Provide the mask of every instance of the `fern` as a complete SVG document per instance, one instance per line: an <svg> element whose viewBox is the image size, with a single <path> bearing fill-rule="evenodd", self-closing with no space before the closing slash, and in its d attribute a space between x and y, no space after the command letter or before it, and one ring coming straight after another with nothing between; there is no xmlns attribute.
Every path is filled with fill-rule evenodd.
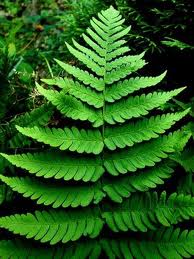
<svg viewBox="0 0 194 259"><path fill-rule="evenodd" d="M184 150L182 153L177 153L172 156L172 158L184 168L186 172L193 173L194 171L194 149L192 148Z"/></svg>
<svg viewBox="0 0 194 259"><path fill-rule="evenodd" d="M25 126L42 126L40 125L45 126L48 122L52 115L53 111L53 107L47 104L43 104L43 105L29 112L26 112L25 114L18 116L11 121L8 126L7 131L10 132L11 137L9 141L10 146L13 147L20 147L31 144L30 143L30 140L28 139L23 135L16 131L15 126L16 124L24 127Z"/></svg>
<svg viewBox="0 0 194 259"><path fill-rule="evenodd" d="M159 198L155 192L151 195L143 196L135 195L131 197L131 199L118 206L105 209L100 212L98 209L92 209L86 208L81 211L54 211L50 210L46 211L36 211L34 215L29 213L27 214L7 216L0 219L0 226L28 238L33 238L36 240L40 240L42 243L49 242L53 244L60 242L64 243L77 240L82 236L88 236L91 238L97 237L100 233L105 222L110 228L114 232L132 230L145 232L149 229L156 230L157 223L165 226L169 226L178 222L184 219L188 219L194 215L194 208L193 210L194 198L187 196L172 194L166 201L166 194L163 192Z"/></svg>
<svg viewBox="0 0 194 259"><path fill-rule="evenodd" d="M50 178L55 177L53 178L59 179L63 178L65 181L72 179L76 180L91 181L97 181L104 172L104 169L99 158L81 157L78 160L76 156L64 154L56 152L44 152L42 153L35 153L33 154L29 153L21 155L2 155L6 158L13 164L24 169L29 170L29 173L34 174L39 177L42 176L45 178Z"/></svg>
<svg viewBox="0 0 194 259"><path fill-rule="evenodd" d="M87 131L83 129L80 131L76 128L74 127L70 129L69 128L65 128L64 130L53 128L54 129L45 128L42 129L37 127L31 128L25 128L17 127L17 128L22 134L33 138L39 140L37 141L43 142L50 145L54 147L58 147L62 150L64 150L68 149L71 151L76 151L79 153L84 153L82 152L98 154L103 150L103 142L102 137L100 131L91 131L89 130Z"/></svg>
<svg viewBox="0 0 194 259"><path fill-rule="evenodd" d="M37 200L37 204L52 205L53 208L62 207L67 208L65 207L73 206L71 207L84 206L82 207L88 206L91 202L96 204L100 202L103 198L104 194L100 189L98 185L77 186L65 185L58 186L51 184L45 183L38 180L33 179L33 180L28 177L19 178L17 177L10 177L0 176L0 179L14 190L20 193L25 197L29 197L33 200Z"/></svg>
<svg viewBox="0 0 194 259"><path fill-rule="evenodd" d="M160 228L157 232L155 231L147 233L142 235L141 239L130 238L129 240L121 239L110 239L90 240L86 246L84 242L75 243L70 245L49 247L37 246L37 244L33 244L19 240L9 241L0 241L0 253L2 254L2 258L25 258L29 257L50 259L55 258L84 258L82 259L91 258L99 258L101 252L104 252L108 258L125 258L123 259L132 258L151 258L153 255L158 258L172 258L172 256L176 256L176 258L182 258L184 257L189 258L193 253L193 245L194 235L193 231L183 230L181 233L180 229L166 228Z"/></svg>
<svg viewBox="0 0 194 259"><path fill-rule="evenodd" d="M0 154L12 164L22 169L21 176L0 176L0 179L14 191L29 199L36 201L37 205L41 204L45 209L39 208L34 212L22 214L17 213L13 215L0 218L0 227L21 236L25 239L33 239L37 242L27 242L28 251L22 241L2 241L0 251L3 257L10 257L14 254L24 258L37 256L37 249L48 258L99 258L104 254L111 258L150 258L154 255L158 258L176 258L189 257L194 254L194 240L193 231L175 229L171 226L190 219L194 216L194 199L191 195L151 191L159 185L163 185L166 179L170 178L175 170L175 159L177 152L181 153L191 136L191 132L186 127L174 132L171 127L187 115L189 110L178 112L162 114L156 114L160 107L183 91L184 87L168 92L153 91L145 94L139 94L138 90L154 86L162 80L166 72L156 77L127 77L146 65L143 52L138 55L126 55L130 50L125 44L124 38L131 30L122 26L124 21L118 11L111 7L91 20L91 26L83 36L88 47L83 46L73 40L73 46L66 42L68 50L83 64L81 69L61 61L56 60L60 67L74 78L56 78L42 81L51 85L57 85L59 89L46 89L37 83L37 90L60 112L62 117L69 118L71 126L67 123L61 129L62 120L53 128L42 125L22 125L18 123L17 129L20 134L47 145L47 149L37 153ZM50 245L37 248L37 243L47 243ZM122 234L127 231L127 235Z"/></svg>

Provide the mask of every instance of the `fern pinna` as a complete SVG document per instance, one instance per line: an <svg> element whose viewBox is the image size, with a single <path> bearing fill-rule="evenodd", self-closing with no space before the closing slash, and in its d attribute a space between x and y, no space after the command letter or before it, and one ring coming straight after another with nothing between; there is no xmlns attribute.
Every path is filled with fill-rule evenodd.
<svg viewBox="0 0 194 259"><path fill-rule="evenodd" d="M45 207L38 210L33 213L18 214L2 217L0 221L0 227L21 236L21 239L5 240L0 242L0 253L3 258L99 258L103 256L110 258L175 258L190 257L194 252L194 232L179 228L176 224L189 219L194 215L194 198L188 195L152 190L173 175L174 162L170 159L173 153L181 151L189 139L191 134L185 130L169 132L170 127L184 117L190 110L165 114L152 112L185 89L181 88L167 92L155 91L144 94L137 94L139 90L154 86L162 80L166 73L156 77L136 77L130 75L145 66L144 53L137 55L126 55L129 50L123 37L127 35L130 29L122 26L124 21L118 11L112 7L98 14L98 18L91 19L91 26L83 36L88 48L73 40L74 47L67 44L68 51L86 66L86 70L55 60L71 77L42 80L50 85L57 85L60 89L46 89L37 84L38 91L61 112L68 122L64 128L34 127L16 127L20 133L46 145L46 149L42 152L22 154L2 154L9 162L25 170L24 175L13 177L1 176L1 180L15 191Z"/></svg>

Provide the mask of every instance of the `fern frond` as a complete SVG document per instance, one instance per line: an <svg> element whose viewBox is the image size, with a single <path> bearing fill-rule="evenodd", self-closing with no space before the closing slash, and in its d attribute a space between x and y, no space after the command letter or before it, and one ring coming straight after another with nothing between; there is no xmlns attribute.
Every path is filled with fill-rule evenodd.
<svg viewBox="0 0 194 259"><path fill-rule="evenodd" d="M67 95L63 92L59 92L51 90L46 90L39 85L37 83L37 88L40 93L46 97L48 101L49 101L54 105L56 106L59 111L68 117L73 119L76 120L78 119L82 121L88 120L89 121L96 127L102 126L103 122L102 117L100 111L96 111L92 108L88 107L74 97Z"/></svg>
<svg viewBox="0 0 194 259"><path fill-rule="evenodd" d="M174 154L171 157L172 159L178 163L184 168L186 172L193 173L194 173L194 148L189 148L191 149L185 149L183 152Z"/></svg>
<svg viewBox="0 0 194 259"><path fill-rule="evenodd" d="M87 240L87 247L84 242L79 242L74 245L70 244L60 245L51 246L47 246L42 244L33 243L29 241L20 240L19 238L14 240L0 240L0 254L2 259L9 259L7 258L16 259L27 259L31 258L38 259L38 258L43 259L49 259L58 258L62 259L69 258L79 258L86 259L89 257L96 259L98 258L101 252L101 248L100 243L94 240Z"/></svg>
<svg viewBox="0 0 194 259"><path fill-rule="evenodd" d="M179 113L171 113L155 116L153 116L148 119L149 118L142 119L135 123L131 123L124 125L118 126L114 128L108 127L105 130L105 137L104 142L106 146L107 147L111 150L115 150L117 148L124 148L127 146L132 146L136 143L139 143L143 141L153 139L151 138L156 138L161 134L165 132L165 130L169 129L173 124L181 119L185 116L187 115L190 110L191 109L189 109Z"/></svg>
<svg viewBox="0 0 194 259"><path fill-rule="evenodd" d="M44 79L40 80L42 81L49 85L56 85L61 88L66 92L80 100L87 103L88 104L95 107L95 108L99 108L103 107L103 95L100 93L98 93L90 88L80 84L79 82L66 78L54 78L50 79Z"/></svg>
<svg viewBox="0 0 194 259"><path fill-rule="evenodd" d="M119 178L113 179L112 179L106 182L103 187L103 190L108 196L112 201L121 203L123 200L123 198L127 198L131 196L132 193L139 191L143 192L147 191L152 188L156 188L158 184L159 185L164 184L164 180L169 178L171 177L174 170L168 164L170 163L166 162L162 161L162 162L157 164L155 167L144 170L138 171L129 176L123 176L118 179Z"/></svg>
<svg viewBox="0 0 194 259"><path fill-rule="evenodd" d="M102 22L94 18L90 21L91 25L95 32L95 34L99 35L105 42L106 43L108 39L110 40L110 44L108 45L111 45L111 43L116 41L126 35L127 35L131 28L132 27L128 27L124 29L123 28L123 27L117 24L113 23L113 18L111 14L107 20L107 23L105 24ZM90 35L95 39L98 43L98 38L93 37L93 35ZM89 28L90 29L89 34L91 34L91 29ZM99 44L103 46L102 42Z"/></svg>
<svg viewBox="0 0 194 259"><path fill-rule="evenodd" d="M113 102L122 98L123 97L127 96L127 95L139 90L143 88L154 86L160 82L165 76L166 74L166 70L165 72L158 76L154 77L137 77L128 79L114 84L106 89L105 96L105 100L108 102Z"/></svg>
<svg viewBox="0 0 194 259"><path fill-rule="evenodd" d="M58 87L63 89L67 91L68 93L69 87L66 83L66 79L64 79L61 77L54 77L50 79L42 79L40 80L48 85L54 85L58 86Z"/></svg>
<svg viewBox="0 0 194 259"><path fill-rule="evenodd" d="M103 106L103 95L99 93L95 93L97 92L92 90L88 87L85 87L85 86L78 83L79 82L74 82L73 80L65 79L64 81L66 85L66 90L68 86L69 87L68 92L70 94L84 102L85 102L90 105L94 106L96 108L102 108Z"/></svg>
<svg viewBox="0 0 194 259"><path fill-rule="evenodd" d="M86 33L87 31L87 33L90 37L91 39L95 41L98 45L104 49L106 48L106 42L105 37L106 39L107 35L105 32L103 36L98 34L90 28L87 28Z"/></svg>
<svg viewBox="0 0 194 259"><path fill-rule="evenodd" d="M134 172L138 169L146 168L144 167L149 166L153 166L157 163L161 161L162 158L168 157L168 154L174 152L179 141L184 139L185 144L191 136L190 134L184 134L181 130L167 136L162 136L156 139L146 143L142 143L135 146L131 149L123 150L122 151L110 154L111 153L106 153L104 165L107 171L111 174L116 176L120 174L124 174L128 172Z"/></svg>
<svg viewBox="0 0 194 259"><path fill-rule="evenodd" d="M145 66L145 64L146 64L144 60L141 59L134 62L124 65L121 66L112 70L112 71L106 73L105 83L107 84L111 84L124 78L129 75L133 72L135 72Z"/></svg>
<svg viewBox="0 0 194 259"><path fill-rule="evenodd" d="M106 53L105 49L104 49L101 47L96 43L94 42L96 41L91 40L86 34L82 34L84 40L97 54L104 58L104 57Z"/></svg>
<svg viewBox="0 0 194 259"><path fill-rule="evenodd" d="M79 80L86 84L87 85L89 85L95 89L99 91L102 91L104 88L104 83L102 79L99 79L95 77L91 74L90 74L86 71L84 71L78 68L65 63L60 61L56 59L55 60L58 64L59 65L67 72L75 77Z"/></svg>
<svg viewBox="0 0 194 259"><path fill-rule="evenodd" d="M66 243L69 241L73 241L77 240L82 236L87 236L91 238L94 238L98 236L103 226L103 221L99 218L99 214L98 210L86 208L81 211L57 211L53 210L47 211L37 211L33 214L29 213L21 215L17 214L0 218L0 227L25 237L28 239L33 238L36 240L40 240L41 243L49 242L51 244L55 244L59 242Z"/></svg>
<svg viewBox="0 0 194 259"><path fill-rule="evenodd" d="M72 207L76 207L80 206L85 207L92 203L97 204L104 198L104 194L97 185L89 186L90 185L85 186L79 185L81 186L75 185L77 186L69 185L59 185L57 186L53 184L47 183L42 182L39 180L32 179L28 177L23 178L15 177L8 177L1 175L0 176L1 181L7 184L12 190L17 192L21 194L25 197L29 197L33 200L36 200L37 204L52 205L53 208L63 207L65 208L70 206Z"/></svg>
<svg viewBox="0 0 194 259"><path fill-rule="evenodd" d="M118 15L116 19L114 18L112 18L112 22L111 23L109 21L109 19L107 19L107 14L106 14L107 12L105 11L100 12L102 13L98 13L98 16L99 18L104 24L109 25L109 22L111 24L111 29L113 26L113 28L123 24L125 20L126 19L122 19L121 15ZM116 10L111 7L110 6L111 11L115 12Z"/></svg>
<svg viewBox="0 0 194 259"><path fill-rule="evenodd" d="M140 259L149 258L156 258L160 259L167 258L177 258L175 259L190 258L194 253L194 231L184 230L182 231L178 228L174 229L172 226L168 228L160 228L156 231L149 231L151 232L141 234L141 238L137 239L134 238L110 240L106 239L102 240L101 243L103 249L109 258L120 258L129 259L136 258Z"/></svg>
<svg viewBox="0 0 194 259"><path fill-rule="evenodd" d="M131 29L131 26L130 26L128 27L127 27L124 29L112 35L110 38L111 41L114 42L126 35L128 34Z"/></svg>
<svg viewBox="0 0 194 259"><path fill-rule="evenodd" d="M33 258L49 259L58 258L80 258L85 259L89 258L96 259L104 255L108 258L120 258L129 259L136 258L141 259L150 258L154 257L159 259L168 258L175 258L179 259L186 258L191 258L194 253L194 231L184 230L177 228L176 229L172 227L166 228L161 227L156 231L150 231L147 233L141 233L141 237L133 238L134 237L111 239L105 238L97 240L88 240L87 244L83 241L72 244L49 246L51 247L30 243L32 242L17 239L15 240L4 240L0 241L0 253L3 259L11 258L16 259L20 258L24 259Z"/></svg>
<svg viewBox="0 0 194 259"><path fill-rule="evenodd" d="M69 149L71 151L76 151L79 153L84 153L82 152L97 154L101 153L103 149L104 143L103 145L103 141L100 130L86 130L82 129L80 130L75 127L69 128L64 128L64 130L55 128L41 128L37 127L29 128L24 128L17 126L18 131L24 135L32 138L38 141L43 143L48 144L53 147L59 147L60 150L65 150Z"/></svg>
<svg viewBox="0 0 194 259"><path fill-rule="evenodd" d="M128 35L130 28L122 25L124 20L118 11L111 7L91 20L91 26L83 35L83 39L88 46L82 46L74 40L72 46L65 44L69 50L83 65L82 69L58 60L55 61L65 72L66 78L54 78L42 81L54 87L47 90L37 84L38 91L62 113L56 113L57 117L56 125L52 120L51 124L57 128L50 128L45 125L30 124L22 125L18 123L17 129L26 136L30 137L37 141L44 142L38 147L45 149L46 144L50 145L47 149L39 153L16 154L12 155L2 154L10 163L22 169L20 175L0 176L0 180L14 191L24 197L34 200L42 206L53 206L52 210L25 214L0 217L0 228L22 236L26 239L35 239L27 253L23 243L0 241L0 257L11 258L17 255L23 259L40 257L47 247L45 254L50 258L94 259L107 257L112 259L119 258L172 258L190 257L194 252L194 232L175 230L170 226L194 217L194 198L184 193L160 194L150 191L171 177L177 163L186 164L181 153L193 133L188 126L174 132L164 134L176 122L182 119L190 110L162 115L163 105L181 92L185 87L168 92L156 91L143 94L129 95L140 90L154 86L162 80L167 72L155 77L128 77L131 73L136 71L145 65L144 52L138 55L128 55L129 49L124 38ZM40 242L54 244L61 242L66 244L58 246L40 245L40 255L33 243L39 247ZM67 122L70 127L58 128L65 124L64 118L71 118ZM176 174L173 181L168 184L174 184L176 190ZM6 250L10 249L16 250L14 254ZM100 233L104 225L106 233ZM191 174L187 174L191 183ZM60 89L55 91L57 85ZM160 116L156 110L160 110ZM63 210L58 209L63 206Z"/></svg>
<svg viewBox="0 0 194 259"><path fill-rule="evenodd" d="M79 51L74 48L67 43L66 44L66 45L71 54L73 54L77 59L83 63L94 72L99 76L102 76L104 72L103 67L101 67L96 63L92 60L87 58L89 57L86 56L86 55Z"/></svg>
<svg viewBox="0 0 194 259"><path fill-rule="evenodd" d="M14 119L13 120L14 123L19 125L21 126L25 126L29 125L32 126L39 125L43 125L47 123L53 113L53 108L51 105L47 104L44 104L39 107L34 109L31 111L19 116Z"/></svg>
<svg viewBox="0 0 194 259"><path fill-rule="evenodd" d="M111 62L108 62L106 66L107 71L111 71L111 70L119 67L123 65L125 65L130 63L134 64L133 63L138 61L141 60L145 53L144 51L143 53L142 53L138 55L132 55L121 57Z"/></svg>
<svg viewBox="0 0 194 259"><path fill-rule="evenodd" d="M120 46L120 42L116 42L114 43L108 48L113 49L115 48L115 50L111 52L108 52L106 56L107 61L112 61L113 59L117 59L116 58L121 56L130 51L130 49L128 47L124 46L125 47L116 48L119 44Z"/></svg>
<svg viewBox="0 0 194 259"><path fill-rule="evenodd" d="M105 222L100 217L100 211L98 210L86 208L79 211L44 211L40 212L36 210L35 215L29 213L25 215L21 215L17 214L0 218L0 227L29 238L33 238L42 242L50 242L51 245L61 241L65 243L71 240L74 241L78 239L82 236L88 236L91 238L98 236ZM144 232L148 229L155 230L155 226L159 223L165 226L170 226L170 224L175 224L185 218L194 217L194 198L182 195L172 194L167 198L164 191L159 198L156 192L142 196L138 195L133 195L130 200L120 205L114 206L114 208L109 208L102 212L102 217L108 225L114 232L131 230L136 231L140 230Z"/></svg>
<svg viewBox="0 0 194 259"><path fill-rule="evenodd" d="M145 232L149 229L155 230L158 223L168 227L172 224L176 224L176 223L194 216L194 199L190 196L184 196L183 194L177 195L179 194L174 193L167 197L164 191L159 197L156 191L154 193L134 194L128 200L124 202L120 205L116 205L110 208L107 208L105 212L102 213L102 216L112 231L116 232L132 230L133 231L140 231Z"/></svg>
<svg viewBox="0 0 194 259"><path fill-rule="evenodd" d="M95 158L80 156L78 160L78 155L75 156L67 154L56 152L44 152L40 153L36 153L32 154L31 153L16 155L12 155L0 154L5 158L12 164L16 166L29 171L29 173L34 174L39 177L42 176L46 178L64 179L65 181L73 179L77 181L82 180L86 182L90 181L94 182L98 180L102 175L104 173L104 169L101 164L101 160L99 158Z"/></svg>
<svg viewBox="0 0 194 259"><path fill-rule="evenodd" d="M143 115L147 115L151 110L160 106L165 103L173 97L177 95L185 89L184 87L172 91L166 92L155 92L148 94L147 95L143 94L140 96L130 97L126 100L122 100L116 103L106 105L106 109L104 118L107 123L112 124L116 124L117 122L122 123L132 118L137 118Z"/></svg>
<svg viewBox="0 0 194 259"><path fill-rule="evenodd" d="M11 129L13 137L9 140L9 143L11 147L21 147L27 145L25 144L30 144L30 141L21 134L19 132L15 132L15 126L16 124L22 126L43 126L47 124L51 117L53 113L53 108L51 105L47 104L44 104L39 107L31 111L19 116L15 118L11 121L9 126Z"/></svg>
<svg viewBox="0 0 194 259"><path fill-rule="evenodd" d="M101 66L104 66L105 62L103 58L98 55L98 54L91 50L81 45L76 41L74 39L72 40L74 45L77 49L83 53L89 58L93 60L95 62Z"/></svg>

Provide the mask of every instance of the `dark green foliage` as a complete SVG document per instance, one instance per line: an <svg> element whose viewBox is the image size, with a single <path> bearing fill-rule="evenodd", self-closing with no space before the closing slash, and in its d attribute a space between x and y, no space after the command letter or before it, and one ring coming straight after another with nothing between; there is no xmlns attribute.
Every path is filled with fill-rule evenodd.
<svg viewBox="0 0 194 259"><path fill-rule="evenodd" d="M191 33L193 29L193 14L192 1L190 0L185 2L184 0L170 0L144 1L142 4L142 1L130 0L132 1L122 0L115 0L116 4L119 9L124 15L128 22L132 25L134 29L133 33L130 33L130 38L140 46L149 49L153 51L163 51L164 44L171 47L176 47L180 49L190 48L191 50L194 42L192 38Z"/></svg>

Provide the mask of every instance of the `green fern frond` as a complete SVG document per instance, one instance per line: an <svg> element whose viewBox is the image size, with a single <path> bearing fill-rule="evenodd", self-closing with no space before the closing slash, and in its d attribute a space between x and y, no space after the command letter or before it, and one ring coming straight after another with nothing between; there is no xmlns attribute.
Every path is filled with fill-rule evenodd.
<svg viewBox="0 0 194 259"><path fill-rule="evenodd" d="M98 258L101 252L101 248L100 244L96 241L92 240L87 241L87 247L84 242L79 242L78 244L74 245L70 245L66 244L65 246L63 245L57 246L59 245L51 246L46 246L42 244L36 244L38 243L32 244L31 242L17 239L15 240L8 240L10 241L4 240L0 241L0 250L1 258L4 259L10 258L15 259L21 258L22 259L37 258L46 259L61 258L59 259L72 258L80 258L85 259L89 257L94 258Z"/></svg>
<svg viewBox="0 0 194 259"><path fill-rule="evenodd" d="M155 92L147 94L148 95L142 94L141 96L129 97L128 99L119 101L117 103L111 104L107 104L104 117L105 121L110 124L122 123L132 118L138 118L138 117L147 115L149 112L155 108L157 108L165 103L173 97L177 95L185 89L184 87L172 91L166 92Z"/></svg>
<svg viewBox="0 0 194 259"><path fill-rule="evenodd" d="M105 255L109 258L122 258L126 259L139 258L139 259L150 258L154 257L159 259L175 257L179 259L186 258L191 258L194 252L193 242L194 244L194 232L186 230L181 231L178 227L175 229L171 227L169 228L160 228L156 231L150 231L150 232L141 234L141 238L128 238L110 239L106 238L98 240L88 240L86 246L84 241L75 243L70 245L66 244L65 246L53 246L47 247L40 245L29 243L29 241L22 241L18 239L10 241L4 240L0 242L0 253L3 259L11 258L16 259L20 258L24 259L33 258L49 259L58 258L79 258L86 259L90 257L93 259L100 258L101 255Z"/></svg>
<svg viewBox="0 0 194 259"><path fill-rule="evenodd" d="M89 121L96 127L100 127L103 123L102 116L100 112L101 111L96 111L86 106L81 102L75 98L71 96L67 95L66 96L64 92L59 92L51 90L47 90L43 89L40 85L37 84L38 91L48 99L52 104L56 106L56 108L68 117L73 119L76 120L78 119L82 121L88 120Z"/></svg>
<svg viewBox="0 0 194 259"><path fill-rule="evenodd" d="M95 89L99 91L102 91L104 87L104 83L103 80L101 80L95 77L91 74L90 74L86 71L84 71L78 68L65 63L60 61L56 59L55 60L64 70L78 79L84 83L84 84L89 85Z"/></svg>
<svg viewBox="0 0 194 259"><path fill-rule="evenodd" d="M54 177L56 179L64 179L65 181L73 179L76 181L81 180L86 181L84 182L90 181L95 182L101 177L104 172L104 168L102 167L101 162L99 158L92 158L83 156L78 157L68 154L56 152L43 152L41 153L37 153L31 154L31 153L16 155L12 155L0 154L4 157L11 163L16 166L24 169L28 170L30 174L34 174L39 177L41 176L45 178L50 178Z"/></svg>
<svg viewBox="0 0 194 259"><path fill-rule="evenodd" d="M34 215L30 213L18 215L18 214L10 216L2 217L0 220L0 227L25 237L28 239L33 238L40 241L42 243L48 242L53 245L59 242L66 243L69 241L73 241L77 240L82 236L87 236L91 238L97 237L102 229L103 225L103 221L99 217L99 211L93 209L85 208L80 211L73 210L73 212L63 211L56 211L52 210L48 211L36 211Z"/></svg>
<svg viewBox="0 0 194 259"><path fill-rule="evenodd" d="M191 149L187 149L180 153L173 154L171 157L172 159L178 163L184 168L186 172L193 173L194 173L194 148L189 148Z"/></svg>
<svg viewBox="0 0 194 259"><path fill-rule="evenodd" d="M164 184L164 180L169 178L173 175L172 174L174 171L167 161L162 161L162 162L156 165L155 167L141 171L138 171L129 176L123 176L119 178L113 179L106 181L103 187L103 191L107 194L109 198L115 202L119 202L119 203L123 202L124 198L126 198L130 197L132 193L139 191L143 192L147 191L152 188L156 188L158 184L159 185Z"/></svg>
<svg viewBox="0 0 194 259"><path fill-rule="evenodd" d="M24 135L32 138L43 143L48 144L53 147L59 147L60 150L65 150L69 149L71 151L76 151L79 153L84 153L82 152L97 154L101 153L104 145L101 133L99 130L93 131L95 130L83 130L85 129L80 130L75 127L69 128L64 128L64 130L55 128L41 128L34 126L36 127L30 128L24 128L17 126L18 131Z"/></svg>
<svg viewBox="0 0 194 259"><path fill-rule="evenodd" d="M143 141L153 139L151 138L156 138L161 134L165 132L165 130L169 129L172 125L181 119L188 114L189 110L189 109L179 113L165 114L161 115L163 116L157 115L159 116L153 116L148 119L146 118L139 121L135 123L131 123L119 126L115 128L107 127L105 130L105 137L104 142L107 147L111 150L115 150L117 148L124 148L127 146L132 146L136 143L139 143Z"/></svg>
<svg viewBox="0 0 194 259"><path fill-rule="evenodd" d="M109 72L107 72L105 79L105 83L107 84L111 84L120 80L126 77L132 73L135 72L145 66L145 61L141 59L140 59L135 62L130 63L125 65L119 66L121 67L116 68Z"/></svg>
<svg viewBox="0 0 194 259"><path fill-rule="evenodd" d="M91 59L96 63L101 66L105 65L104 64L104 59L101 57L95 52L90 49L87 48L81 45L73 39L73 43L76 48L87 56L87 58Z"/></svg>
<svg viewBox="0 0 194 259"><path fill-rule="evenodd" d="M160 259L167 258L177 258L181 259L185 257L186 258L190 258L194 253L194 232L192 229L191 231L185 230L181 231L179 228L175 229L171 228L161 228L156 231L154 231L144 234L142 234L140 239L131 238L127 239L115 240L103 240L101 244L102 244L103 249L109 258L126 258L124 259L133 258L143 259L146 258L156 258Z"/></svg>
<svg viewBox="0 0 194 259"><path fill-rule="evenodd" d="M13 135L9 141L10 146L13 147L21 147L27 145L25 144L30 144L30 143L29 139L25 138L25 136L24 136L18 132L16 132L15 127L16 124L24 127L27 126L32 126L30 127L37 126L44 126L47 124L51 117L53 113L53 108L52 106L47 104L43 104L43 105L35 109L28 113L26 113L15 118L11 121L9 126L11 129L11 135Z"/></svg>
<svg viewBox="0 0 194 259"><path fill-rule="evenodd" d="M9 186L12 190L22 194L25 197L29 197L33 200L36 200L37 204L52 205L53 208L63 207L64 208L71 206L72 207L76 207L80 206L85 207L92 203L96 204L100 202L103 198L105 196L103 192L99 189L99 186L95 185L91 186L87 185L88 186L76 185L77 186L69 185L61 185L57 186L53 184L43 182L39 180L32 179L28 177L23 178L15 177L7 177L0 174L0 179Z"/></svg>
<svg viewBox="0 0 194 259"><path fill-rule="evenodd" d="M136 55L124 56L119 58L109 63L107 63L107 68L106 66L107 71L110 71L121 66L131 63L130 64L133 66L136 62L141 60L144 56L145 52L142 53L138 55Z"/></svg>
<svg viewBox="0 0 194 259"><path fill-rule="evenodd" d="M122 98L123 97L127 96L127 95L139 90L145 88L149 87L154 86L160 82L165 77L166 73L167 72L165 72L160 75L155 77L137 77L128 79L115 84L114 84L108 88L107 89L105 95L105 100L108 102L113 102Z"/></svg>
<svg viewBox="0 0 194 259"><path fill-rule="evenodd" d="M149 229L155 230L158 223L168 227L172 224L175 224L183 220L188 219L191 217L194 217L194 199L190 196L185 196L182 194L178 195L175 193L171 194L167 199L165 191L160 196L155 192L153 193L145 193L142 195L137 194L133 194L128 200L124 202L120 205L116 205L111 208L107 208L106 212L102 213L102 216L112 231L116 232L132 230L133 231L141 231L145 232Z"/></svg>
<svg viewBox="0 0 194 259"><path fill-rule="evenodd" d="M145 232L149 229L155 230L157 223L167 226L174 224L184 219L188 219L194 216L194 200L191 196L177 195L176 193L172 194L167 198L164 191L159 198L156 192L151 194L149 193L143 195L135 194L128 200L122 204L109 207L100 212L98 209L94 209L85 208L80 211L76 210L72 211L56 211L52 210L48 211L36 211L34 215L29 213L20 215L19 214L3 217L0 220L0 227L20 235L29 238L33 238L42 242L50 242L50 244L55 244L61 241L64 243L77 240L82 236L88 236L91 238L97 237L100 233L105 222L113 232L133 230Z"/></svg>
<svg viewBox="0 0 194 259"><path fill-rule="evenodd" d="M89 57L86 56L86 55L79 51L74 48L67 43L66 44L66 45L70 53L73 55L79 60L83 63L94 72L99 76L102 76L104 72L102 67L101 67L96 63L92 60L87 58Z"/></svg>
<svg viewBox="0 0 194 259"><path fill-rule="evenodd" d="M66 78L62 79L63 78L55 78L53 79L42 79L42 81L49 85L56 85L61 88L66 92L80 100L87 103L88 104L95 107L96 108L102 108L103 106L103 95L99 93L96 92L88 87L86 87L78 82L76 82L70 79Z"/></svg>
<svg viewBox="0 0 194 259"><path fill-rule="evenodd" d="M84 102L85 102L90 105L95 107L96 108L102 108L103 106L103 95L99 93L97 93L89 88L82 85L77 82L75 82L68 80L67 84L70 86L69 93L71 95Z"/></svg>
<svg viewBox="0 0 194 259"><path fill-rule="evenodd" d="M58 258L79 258L86 259L90 257L96 259L105 254L109 258L121 258L128 259L137 258L141 259L148 258L152 258L154 253L155 258L162 259L175 257L179 259L186 258L191 258L194 252L193 244L194 242L194 232L186 230L181 231L178 227L175 229L171 227L169 228L160 228L156 231L150 231L150 232L141 234L141 238L128 238L110 239L106 238L98 240L88 240L86 245L84 241L75 243L70 245L66 244L65 246L53 246L47 247L40 245L29 243L29 241L22 241L18 239L10 241L4 240L0 242L0 253L3 259L11 258L16 259L20 258L24 259L33 258L49 259Z"/></svg>
<svg viewBox="0 0 194 259"><path fill-rule="evenodd" d="M83 64L81 68L56 60L57 64L65 71L66 78L54 78L41 81L50 85L48 90L37 84L37 88L40 94L58 110L56 128L50 128L47 120L42 124L18 124L19 133L49 145L46 151L44 144L40 153L14 154L2 154L10 163L25 170L20 172L29 176L0 176L1 180L18 193L37 202L42 207L47 206L46 210L23 214L17 214L0 218L0 227L26 239L35 239L38 246L39 242L54 244L62 242L65 246L40 246L47 247L50 254L47 258L100 258L106 255L110 258L153 258L176 258L189 257L194 254L194 236L193 231L181 231L170 226L194 217L194 198L189 195L177 193L169 194L150 191L163 183L174 174L173 183L176 187L176 161L182 159L182 151L190 138L192 133L185 127L175 131L170 128L188 114L189 110L164 114L162 106L183 91L184 87L168 92L156 91L148 91L163 79L167 72L155 77L135 77L130 75L145 65L144 52L137 55L129 55L129 48L125 39L129 35L130 28L122 25L124 21L118 11L111 7L91 20L91 26L83 36L83 46L74 40L72 46L66 43L67 49ZM25 258L27 252L22 243L0 241L0 256L14 256L10 249L17 250L14 254ZM32 243L26 256L35 258L37 248ZM137 92L148 87L146 93ZM62 118L70 118L67 122ZM162 229L160 225L168 227ZM135 234L130 231L140 232ZM44 251L40 249L40 255ZM48 207L53 207L51 211Z"/></svg>
<svg viewBox="0 0 194 259"><path fill-rule="evenodd" d="M111 174L116 176L120 174L125 174L128 172L134 172L138 169L146 168L146 166L151 167L153 166L164 158L167 158L169 153L175 152L176 146L181 139L182 142L184 137L184 143L188 143L187 142L191 135L189 134L185 135L182 131L178 131L171 134L162 136L156 139L146 143L142 143L138 145L135 145L133 149L121 150L123 151L112 153L106 153L104 165L107 171Z"/></svg>

